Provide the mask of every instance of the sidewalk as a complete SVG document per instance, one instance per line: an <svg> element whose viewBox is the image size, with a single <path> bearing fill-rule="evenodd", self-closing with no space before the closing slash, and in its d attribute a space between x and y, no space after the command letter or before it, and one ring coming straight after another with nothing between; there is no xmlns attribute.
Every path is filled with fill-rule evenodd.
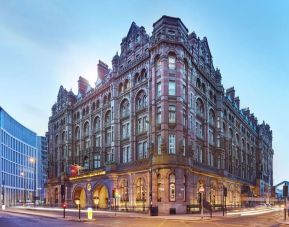
<svg viewBox="0 0 289 227"><path fill-rule="evenodd" d="M81 210L81 219L79 220L78 215L79 210L75 209L66 209L66 216L65 220L76 221L92 221L99 217L106 218L104 217L111 218L140 218L155 219L178 220L194 221L201 220L211 220L210 214L205 212L203 218L198 214L186 214L168 215L150 216L147 214L139 213L125 212L103 211L93 211L93 220L87 220L87 210ZM30 207L32 208L22 207L15 207L11 208L7 208L4 212L9 212L41 216L49 218L55 218L63 220L63 209L59 208L44 208L36 207L38 208ZM222 217L222 213L217 212L213 214L213 219L217 217Z"/></svg>
<svg viewBox="0 0 289 227"><path fill-rule="evenodd" d="M151 216L146 213L121 212L93 210L93 220L87 220L87 210L81 210L80 217L82 218L78 219L79 211L76 209L66 209L66 220L75 221L92 221L97 219L97 217L102 218L140 218L155 219L178 220L194 221L205 220L211 220L223 218L227 218L237 216L241 216L262 214L277 211L281 208L274 207L270 208L263 207L258 208L240 209L226 212L224 217L222 211L217 212L213 212L211 219L210 213L204 213L203 219L199 214L185 214L167 215ZM8 208L3 212L23 213L21 214L36 215L51 218L63 219L63 209L61 208L27 207L23 207L14 207Z"/></svg>

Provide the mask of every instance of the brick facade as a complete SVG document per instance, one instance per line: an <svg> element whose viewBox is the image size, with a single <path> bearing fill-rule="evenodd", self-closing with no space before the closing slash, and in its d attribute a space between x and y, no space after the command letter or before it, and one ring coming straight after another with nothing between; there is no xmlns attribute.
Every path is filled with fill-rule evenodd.
<svg viewBox="0 0 289 227"><path fill-rule="evenodd" d="M176 208L177 213L184 213L188 204L198 204L198 190L201 185L205 188L205 199L212 204L223 204L223 186L228 188L227 205L241 205L242 199L251 196L268 196L273 182L273 165L272 132L266 123L258 124L257 118L248 109L240 109L240 99L236 97L234 88L224 89L221 82L221 72L214 68L211 54L206 37L201 39L194 33L188 34L188 30L179 18L164 16L153 24L152 36L147 35L144 27L139 27L133 22L126 37L122 38L120 55L116 54L112 61L112 69L100 61L98 65L99 78L92 88L84 78L78 78L79 90L77 95L61 86L49 120L49 180L47 186L47 202L51 205L61 205L61 185L65 185L65 201L72 206L76 197L81 199L81 207L97 205L99 209L113 207L112 189L116 188L118 196L116 202L119 209L147 210L148 205L158 206L160 213L168 213L170 208ZM75 164L81 166L79 178L69 178L69 166ZM95 172L95 176L88 175Z"/></svg>

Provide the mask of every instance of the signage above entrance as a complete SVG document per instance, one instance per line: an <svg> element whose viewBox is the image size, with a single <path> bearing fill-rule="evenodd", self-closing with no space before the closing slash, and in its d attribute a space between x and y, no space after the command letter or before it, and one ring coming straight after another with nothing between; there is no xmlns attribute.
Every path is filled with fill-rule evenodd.
<svg viewBox="0 0 289 227"><path fill-rule="evenodd" d="M80 175L73 177L69 177L69 180L76 180L80 179L87 178L95 176L104 175L106 174L106 171L94 171L96 172L92 172L85 174Z"/></svg>

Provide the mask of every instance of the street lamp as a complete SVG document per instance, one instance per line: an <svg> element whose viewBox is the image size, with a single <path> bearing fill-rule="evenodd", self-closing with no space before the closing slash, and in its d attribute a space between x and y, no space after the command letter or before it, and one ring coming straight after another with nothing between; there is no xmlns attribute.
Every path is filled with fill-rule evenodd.
<svg viewBox="0 0 289 227"><path fill-rule="evenodd" d="M80 218L80 199L78 198L75 199L75 203L78 207L79 213L79 220Z"/></svg>
<svg viewBox="0 0 289 227"><path fill-rule="evenodd" d="M94 197L93 200L96 207L96 209L98 209L99 199L99 197Z"/></svg>
<svg viewBox="0 0 289 227"><path fill-rule="evenodd" d="M30 156L29 161L33 166L34 164L34 191L33 195L34 207L36 206L36 159L32 157L31 158Z"/></svg>

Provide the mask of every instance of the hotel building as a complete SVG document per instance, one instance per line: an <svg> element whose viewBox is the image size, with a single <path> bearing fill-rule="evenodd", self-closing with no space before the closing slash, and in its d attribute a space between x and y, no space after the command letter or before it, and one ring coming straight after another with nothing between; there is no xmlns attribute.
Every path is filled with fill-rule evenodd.
<svg viewBox="0 0 289 227"><path fill-rule="evenodd" d="M132 23L126 36L122 39L120 54L116 53L112 60L112 70L101 60L98 64L98 77L94 86L90 86L85 78L79 77L77 95L60 86L56 102L52 107L52 114L49 120L48 142L49 164L47 191L47 203L53 206L59 206L64 202L73 207L79 199L81 208L91 206L104 209L114 206L113 191L116 191L116 205L121 210L147 210L148 206L158 207L159 213L168 213L172 207L178 213L185 213L189 205L198 205L199 189L204 187L204 199L211 205L223 204L223 189L227 188L226 205L231 206L246 205L247 198L257 196L269 197L273 179L273 164L272 133L268 124L259 122L249 108L240 108L240 98L236 96L234 88L224 89L220 70L214 67L207 38L200 39L193 31L191 34L179 18L164 16L153 24L152 36L147 35L144 27ZM78 170L76 175L69 171L76 166Z"/></svg>

